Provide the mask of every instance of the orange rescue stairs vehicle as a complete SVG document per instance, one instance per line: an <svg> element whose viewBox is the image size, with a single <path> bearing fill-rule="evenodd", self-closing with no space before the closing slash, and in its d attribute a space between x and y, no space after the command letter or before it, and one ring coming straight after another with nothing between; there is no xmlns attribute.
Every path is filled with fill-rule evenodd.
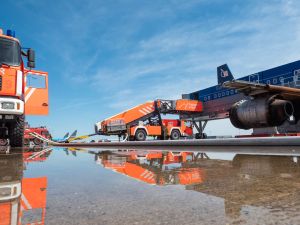
<svg viewBox="0 0 300 225"><path fill-rule="evenodd" d="M125 111L95 124L95 132L100 135L118 135L119 137L123 136L125 139L129 138L129 140L144 141L147 136L153 136L163 140L170 138L174 140L178 139L183 136L191 135L192 127L185 124L185 121L181 120L162 120L161 115L162 114L190 115L202 112L203 108L202 102L195 100L188 100L184 99L174 100L163 100L160 99L147 102Z"/></svg>
<svg viewBox="0 0 300 225"><path fill-rule="evenodd" d="M32 70L35 66L35 53L33 49L28 49L22 48L19 40L15 36L15 32L9 29L5 35L2 29L0 29L0 124L0 139L6 139L8 138L12 147L19 147L23 146L24 126L25 115L48 115L48 73L45 72ZM27 57L27 68L25 68L24 62L22 56Z"/></svg>
<svg viewBox="0 0 300 225"><path fill-rule="evenodd" d="M144 154L136 151L132 151L127 154L118 153L108 154L104 152L96 155L96 163L103 165L103 167L125 175L148 184L159 185L172 185L176 184L185 185L200 183L204 182L205 175L202 169L198 167L196 168L189 167L188 165L193 163L193 153L189 152L162 152L158 151Z"/></svg>

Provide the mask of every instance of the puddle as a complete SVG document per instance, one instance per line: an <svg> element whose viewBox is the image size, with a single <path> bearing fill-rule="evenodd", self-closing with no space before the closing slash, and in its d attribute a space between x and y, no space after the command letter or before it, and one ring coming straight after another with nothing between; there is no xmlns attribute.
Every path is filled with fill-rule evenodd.
<svg viewBox="0 0 300 225"><path fill-rule="evenodd" d="M206 152L175 150L120 150L116 151L110 150L63 148L48 148L44 149L25 149L17 151L12 150L8 153L4 151L0 154L0 224L26 224L30 223L49 224L299 224L300 218L300 155L294 154L281 156L269 154L261 155L254 149L253 154L239 154L235 152Z"/></svg>

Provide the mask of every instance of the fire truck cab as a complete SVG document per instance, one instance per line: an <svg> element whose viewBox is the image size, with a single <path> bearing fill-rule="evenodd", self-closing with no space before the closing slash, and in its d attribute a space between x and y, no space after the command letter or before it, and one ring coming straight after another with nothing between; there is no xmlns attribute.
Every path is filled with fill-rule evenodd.
<svg viewBox="0 0 300 225"><path fill-rule="evenodd" d="M48 115L48 74L45 72L32 70L35 66L35 54L34 50L26 48L22 48L19 40L15 36L15 32L9 29L5 35L2 29L0 29L0 138L4 139L8 138L12 147L19 147L23 146L24 132L24 120L25 115ZM24 62L22 56L27 58L27 65L28 69L24 67Z"/></svg>

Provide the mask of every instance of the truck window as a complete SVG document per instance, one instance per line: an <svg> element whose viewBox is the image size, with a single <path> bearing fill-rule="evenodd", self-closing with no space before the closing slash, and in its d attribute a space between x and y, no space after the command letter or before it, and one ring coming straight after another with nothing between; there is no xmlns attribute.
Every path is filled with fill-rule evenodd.
<svg viewBox="0 0 300 225"><path fill-rule="evenodd" d="M185 121L185 126L191 127L189 126L191 126L191 122L189 121Z"/></svg>
<svg viewBox="0 0 300 225"><path fill-rule="evenodd" d="M42 88L45 89L46 87L46 77L42 75L34 74L28 74L27 77L26 83L28 87L38 88Z"/></svg>
<svg viewBox="0 0 300 225"><path fill-rule="evenodd" d="M50 134L46 131L43 131L42 130L41 135L48 136Z"/></svg>
<svg viewBox="0 0 300 225"><path fill-rule="evenodd" d="M20 65L21 59L21 52L20 45L16 41L4 38L0 38L0 65L3 63L13 66L17 66Z"/></svg>

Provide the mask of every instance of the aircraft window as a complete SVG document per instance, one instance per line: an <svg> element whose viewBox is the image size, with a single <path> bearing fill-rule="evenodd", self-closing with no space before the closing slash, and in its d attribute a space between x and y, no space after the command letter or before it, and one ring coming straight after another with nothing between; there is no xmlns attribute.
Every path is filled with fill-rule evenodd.
<svg viewBox="0 0 300 225"><path fill-rule="evenodd" d="M296 76L300 75L300 69L294 71L294 75Z"/></svg>
<svg viewBox="0 0 300 225"><path fill-rule="evenodd" d="M284 79L285 78L281 77L279 79L281 83L284 83Z"/></svg>
<svg viewBox="0 0 300 225"><path fill-rule="evenodd" d="M277 83L277 79L275 77L273 80L273 84L276 84Z"/></svg>

